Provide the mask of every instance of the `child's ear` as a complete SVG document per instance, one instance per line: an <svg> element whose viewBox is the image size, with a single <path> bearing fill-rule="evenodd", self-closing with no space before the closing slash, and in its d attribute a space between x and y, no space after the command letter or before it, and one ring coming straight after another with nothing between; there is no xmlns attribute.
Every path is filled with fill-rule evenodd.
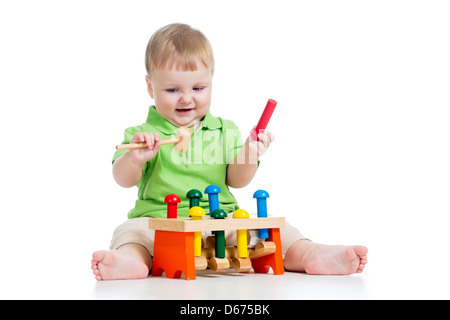
<svg viewBox="0 0 450 320"><path fill-rule="evenodd" d="M151 82L148 76L146 74L145 78L147 85L147 90L152 99L154 98L153 87Z"/></svg>

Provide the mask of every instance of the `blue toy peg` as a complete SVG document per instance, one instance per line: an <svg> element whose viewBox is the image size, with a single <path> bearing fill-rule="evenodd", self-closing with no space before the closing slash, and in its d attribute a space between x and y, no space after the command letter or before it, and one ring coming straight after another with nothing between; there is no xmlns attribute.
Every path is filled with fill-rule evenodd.
<svg viewBox="0 0 450 320"><path fill-rule="evenodd" d="M270 197L269 196L268 192L264 190L257 190L252 197L257 199L257 214L258 218L266 218L267 216L267 203L266 198ZM258 232L258 237L261 238L265 239L269 238L268 229L259 229Z"/></svg>
<svg viewBox="0 0 450 320"><path fill-rule="evenodd" d="M219 202L218 193L221 193L221 189L216 185L210 185L205 189L204 193L208 194L209 206L209 214L211 214L214 210L219 209Z"/></svg>

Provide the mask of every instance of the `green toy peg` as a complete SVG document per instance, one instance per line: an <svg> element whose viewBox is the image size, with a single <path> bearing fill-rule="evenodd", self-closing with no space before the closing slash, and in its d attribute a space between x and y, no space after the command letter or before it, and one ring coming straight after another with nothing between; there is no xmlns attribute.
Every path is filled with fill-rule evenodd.
<svg viewBox="0 0 450 320"><path fill-rule="evenodd" d="M225 233L222 229L222 231L215 231L215 257L218 258L225 258ZM211 213L211 217L215 219L223 219L227 217L227 214L225 210L221 209L216 209Z"/></svg>

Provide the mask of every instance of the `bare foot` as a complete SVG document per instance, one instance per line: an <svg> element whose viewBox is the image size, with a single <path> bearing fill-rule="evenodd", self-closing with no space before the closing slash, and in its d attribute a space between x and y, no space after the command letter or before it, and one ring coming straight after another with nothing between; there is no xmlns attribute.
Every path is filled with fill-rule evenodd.
<svg viewBox="0 0 450 320"><path fill-rule="evenodd" d="M285 258L285 265L287 270L305 272L309 274L322 275L346 275L356 273L361 273L367 263L367 257L368 249L363 246L354 246L326 245L318 244L308 241L297 241L288 251Z"/></svg>
<svg viewBox="0 0 450 320"><path fill-rule="evenodd" d="M143 260L138 256L128 251L122 250L107 251L103 250L94 252L92 256L91 267L97 280L109 280L132 279L142 279L147 277L149 273L149 268Z"/></svg>
<svg viewBox="0 0 450 320"><path fill-rule="evenodd" d="M329 246L321 245L321 247L311 254L305 265L305 272L309 274L344 274L361 273L363 270L367 262L367 248L360 246Z"/></svg>

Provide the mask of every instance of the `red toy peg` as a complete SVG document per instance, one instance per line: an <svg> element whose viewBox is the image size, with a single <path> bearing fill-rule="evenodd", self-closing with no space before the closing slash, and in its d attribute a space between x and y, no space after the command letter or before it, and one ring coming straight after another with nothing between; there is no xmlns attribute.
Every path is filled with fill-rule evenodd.
<svg viewBox="0 0 450 320"><path fill-rule="evenodd" d="M259 133L264 132L274 111L277 104L276 100L270 99L269 99L264 110L258 123L254 131L253 129L251 133L253 139L258 141L260 139L257 137Z"/></svg>
<svg viewBox="0 0 450 320"><path fill-rule="evenodd" d="M170 219L176 219L177 217L177 204L181 202L181 199L175 194L170 194L166 196L164 202L167 203L167 218Z"/></svg>

